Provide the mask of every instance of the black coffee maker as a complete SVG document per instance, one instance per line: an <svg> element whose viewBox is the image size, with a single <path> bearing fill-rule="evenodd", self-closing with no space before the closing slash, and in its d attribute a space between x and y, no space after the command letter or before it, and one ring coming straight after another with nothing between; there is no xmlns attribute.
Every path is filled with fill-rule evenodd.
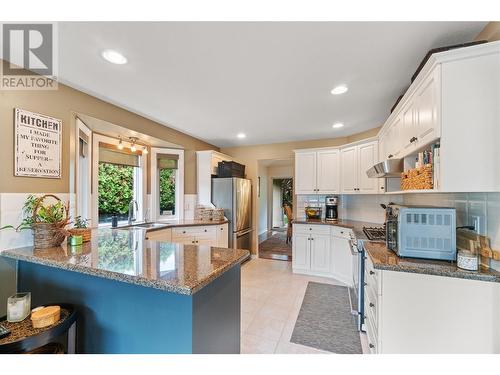
<svg viewBox="0 0 500 375"><path fill-rule="evenodd" d="M325 211L326 211L325 215L325 219L328 220L335 221L333 220L338 220L338 197L334 196L326 196L325 201Z"/></svg>

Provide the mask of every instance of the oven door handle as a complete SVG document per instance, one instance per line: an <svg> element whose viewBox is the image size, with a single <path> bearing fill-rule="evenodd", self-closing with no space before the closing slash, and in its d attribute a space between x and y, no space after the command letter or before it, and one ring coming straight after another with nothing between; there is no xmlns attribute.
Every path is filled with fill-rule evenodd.
<svg viewBox="0 0 500 375"><path fill-rule="evenodd" d="M353 256L355 256L359 255L359 252L357 244L356 245L352 239L349 240L349 247L351 252ZM353 249L355 248L356 250Z"/></svg>

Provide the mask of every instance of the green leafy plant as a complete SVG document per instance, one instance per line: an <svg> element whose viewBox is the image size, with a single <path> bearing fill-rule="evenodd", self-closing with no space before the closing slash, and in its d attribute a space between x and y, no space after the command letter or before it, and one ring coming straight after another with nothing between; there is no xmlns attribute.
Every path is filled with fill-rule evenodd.
<svg viewBox="0 0 500 375"><path fill-rule="evenodd" d="M22 222L16 227L12 225L7 225L0 228L1 229L5 229L9 228L18 231L26 229L31 229L35 221L45 223L58 223L64 220L66 211L66 205L60 201L53 204L43 205L39 206L36 216L33 215L35 209L37 205L43 197L38 197L34 195L30 194L27 198L22 208L23 218Z"/></svg>
<svg viewBox="0 0 500 375"><path fill-rule="evenodd" d="M106 163L99 163L98 180L98 205L100 214L124 214L128 212L129 203L133 197L133 179L134 167L128 166L117 165Z"/></svg>
<svg viewBox="0 0 500 375"><path fill-rule="evenodd" d="M167 210L175 211L175 178L176 174L174 169L160 169L159 175L159 179L160 189L159 188L160 196L160 212Z"/></svg>
<svg viewBox="0 0 500 375"><path fill-rule="evenodd" d="M85 219L80 216L75 217L74 228L83 229L87 229L88 227L89 219Z"/></svg>

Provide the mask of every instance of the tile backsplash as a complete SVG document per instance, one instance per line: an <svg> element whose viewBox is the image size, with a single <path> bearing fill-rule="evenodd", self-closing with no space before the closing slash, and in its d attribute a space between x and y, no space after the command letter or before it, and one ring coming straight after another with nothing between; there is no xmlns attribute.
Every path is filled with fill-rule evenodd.
<svg viewBox="0 0 500 375"><path fill-rule="evenodd" d="M416 193L414 194L388 195L339 195L339 218L363 221L383 224L385 214L379 204L391 202L410 205L430 205L456 208L457 216L457 226L476 225L480 234L487 235L491 240L492 249L500 250L500 193ZM323 207L323 217L324 215L324 207L325 195L297 195L296 217L300 219L305 218L304 208L309 205ZM492 261L492 268L500 270L500 261Z"/></svg>

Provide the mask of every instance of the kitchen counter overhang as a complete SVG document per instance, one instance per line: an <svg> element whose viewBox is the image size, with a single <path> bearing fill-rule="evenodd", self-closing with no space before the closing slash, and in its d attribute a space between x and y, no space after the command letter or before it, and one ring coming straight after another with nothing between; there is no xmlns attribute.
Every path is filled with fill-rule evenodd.
<svg viewBox="0 0 500 375"><path fill-rule="evenodd" d="M6 250L0 253L4 257L76 272L181 294L190 295L195 293L216 278L235 265L240 263L249 256L248 250L222 248L200 245L188 245L149 240L145 239L145 230L138 228L127 229L96 229L92 231L92 241L77 247L71 247L64 243L61 247L45 249L39 249L28 247Z"/></svg>

